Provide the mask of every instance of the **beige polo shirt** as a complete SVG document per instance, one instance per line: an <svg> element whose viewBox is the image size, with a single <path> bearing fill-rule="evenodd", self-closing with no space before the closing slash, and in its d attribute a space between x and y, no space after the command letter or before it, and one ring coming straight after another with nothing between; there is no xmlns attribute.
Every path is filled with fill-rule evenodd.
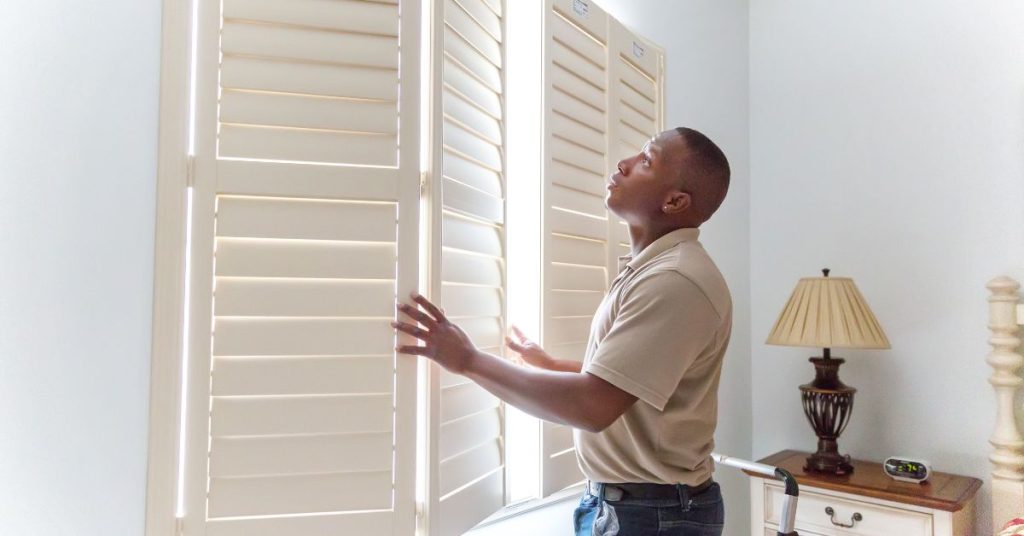
<svg viewBox="0 0 1024 536"><path fill-rule="evenodd" d="M634 258L620 257L620 272L594 316L582 371L596 375L640 399L607 429L597 433L573 430L578 462L585 476L593 481L612 483L634 482L699 484L711 476L713 463L710 457L717 420L717 393L722 362L731 332L732 303L724 278L698 240L699 229L678 229L657 239Z"/></svg>

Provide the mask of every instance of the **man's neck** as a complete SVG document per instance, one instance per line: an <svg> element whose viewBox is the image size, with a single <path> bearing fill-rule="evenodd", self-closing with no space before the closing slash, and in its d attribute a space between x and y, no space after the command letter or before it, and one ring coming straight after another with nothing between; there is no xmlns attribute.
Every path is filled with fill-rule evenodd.
<svg viewBox="0 0 1024 536"><path fill-rule="evenodd" d="M635 257L641 253L645 248L658 239L665 235L678 229L692 227L689 225L676 223L657 226L642 227L633 225L629 225L629 231L631 246L631 256Z"/></svg>

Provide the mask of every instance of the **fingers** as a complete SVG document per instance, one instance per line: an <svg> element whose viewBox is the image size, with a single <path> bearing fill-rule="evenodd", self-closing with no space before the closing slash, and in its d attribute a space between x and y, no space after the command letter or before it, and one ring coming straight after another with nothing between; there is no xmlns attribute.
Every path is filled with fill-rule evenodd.
<svg viewBox="0 0 1024 536"><path fill-rule="evenodd" d="M397 307L401 312L417 321L428 329L433 330L437 325L434 319L416 308L407 304L398 302Z"/></svg>
<svg viewBox="0 0 1024 536"><path fill-rule="evenodd" d="M394 321L390 323L392 327L398 330L409 334L422 340L426 340L429 335L429 332L413 325L402 322Z"/></svg>
<svg viewBox="0 0 1024 536"><path fill-rule="evenodd" d="M528 337L515 325L511 325L510 328L513 333L518 340L516 342L525 348L526 345L533 344L533 341Z"/></svg>
<svg viewBox="0 0 1024 536"><path fill-rule="evenodd" d="M431 302L421 295L417 293L413 293L411 296L413 300L427 311L439 324L448 322L443 312Z"/></svg>
<svg viewBox="0 0 1024 536"><path fill-rule="evenodd" d="M418 346L402 345L395 348L398 353L423 356L430 357L430 354L428 348L423 346Z"/></svg>
<svg viewBox="0 0 1024 536"><path fill-rule="evenodd" d="M512 350L518 353L523 353L526 351L525 347L510 338L506 336L505 339L507 346Z"/></svg>
<svg viewBox="0 0 1024 536"><path fill-rule="evenodd" d="M507 359L517 364L524 365L526 364L523 357L521 350L517 348L518 345L507 337L505 337L506 345L509 349L514 351L506 356Z"/></svg>

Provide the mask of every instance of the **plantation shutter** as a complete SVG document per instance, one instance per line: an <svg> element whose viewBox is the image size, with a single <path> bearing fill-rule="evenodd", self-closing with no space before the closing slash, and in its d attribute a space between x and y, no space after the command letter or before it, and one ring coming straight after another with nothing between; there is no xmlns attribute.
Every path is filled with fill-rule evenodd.
<svg viewBox="0 0 1024 536"><path fill-rule="evenodd" d="M547 0L545 10L544 41L544 151L542 284L542 342L547 351L558 358L582 361L593 315L607 288L608 220L604 202L606 179L609 167L607 156L608 95L607 51L608 15L595 4L586 0ZM583 480L576 458L571 427L544 422L541 429L542 493L546 496Z"/></svg>
<svg viewBox="0 0 1024 536"><path fill-rule="evenodd" d="M646 142L664 129L663 69L664 53L662 49L632 32L617 20L610 18L609 57L609 99L611 103L609 118L609 153L611 166L615 166L619 160L639 153ZM630 253L630 240L625 222L609 212L609 235L614 246L609 249L610 257L608 261L610 281L617 273L617 257Z"/></svg>
<svg viewBox="0 0 1024 536"><path fill-rule="evenodd" d="M199 1L196 90L196 130L192 246L192 279L184 517L181 528L184 535L230 536L360 534L412 535L415 524L415 360L394 354L394 299L417 288L419 179L419 1L320 0L203 0Z"/></svg>
<svg viewBox="0 0 1024 536"><path fill-rule="evenodd" d="M504 35L503 2L499 0L438 0L435 4L433 122L431 201L432 230L430 292L449 317L464 329L479 349L502 356L506 318L505 176ZM458 536L505 505L506 500L503 443L503 408L501 401L470 380L431 364L430 384L429 489L429 535Z"/></svg>
<svg viewBox="0 0 1024 536"><path fill-rule="evenodd" d="M630 31L588 0L547 0L545 16L544 97L543 282L542 314L544 347L558 358L583 360L593 314L618 271L618 257L631 251L626 224L605 208L606 179L620 159L638 153L647 140L661 131L663 123L663 50ZM542 494L546 496L584 480L579 470L570 427L544 422L542 426Z"/></svg>

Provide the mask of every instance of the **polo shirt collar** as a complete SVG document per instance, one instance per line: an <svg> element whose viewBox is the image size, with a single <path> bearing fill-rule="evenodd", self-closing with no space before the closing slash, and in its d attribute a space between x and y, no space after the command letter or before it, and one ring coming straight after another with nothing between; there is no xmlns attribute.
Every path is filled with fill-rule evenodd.
<svg viewBox="0 0 1024 536"><path fill-rule="evenodd" d="M635 271L642 266L655 257L683 242L692 241L697 240L700 232L699 228L680 228L665 234L654 241L645 248L635 257L628 255L619 257L619 268L621 272L626 266Z"/></svg>

